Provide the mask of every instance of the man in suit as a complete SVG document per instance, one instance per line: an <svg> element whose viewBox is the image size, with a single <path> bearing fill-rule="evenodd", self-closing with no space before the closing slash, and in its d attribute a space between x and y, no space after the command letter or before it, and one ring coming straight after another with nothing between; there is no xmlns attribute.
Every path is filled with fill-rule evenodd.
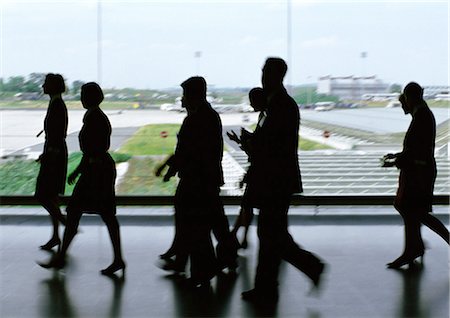
<svg viewBox="0 0 450 318"><path fill-rule="evenodd" d="M174 155L165 163L170 167L163 179L167 181L177 173L180 179L175 196L176 233L173 245L176 257L173 263L167 260L169 265L162 268L168 270L183 271L189 256L191 261L191 286L209 285L209 281L218 271L225 267L236 268L237 247L229 230L229 225L219 196L220 188L224 181L222 167L223 146L222 127L220 117L206 100L206 80L202 77L192 77L181 84L183 91L182 104L187 110L188 115L183 122L178 135L178 141ZM210 234L212 228L219 243L217 248L218 260L216 260ZM157 174L161 173L162 165Z"/></svg>
<svg viewBox="0 0 450 318"><path fill-rule="evenodd" d="M449 244L449 232L443 224L438 219L431 215L434 184L437 172L434 154L436 131L436 124L434 116L423 98L423 88L414 81L406 85L403 93L399 99L405 114L411 114L412 120L404 139L402 152L395 154L389 154L385 156L385 166L395 166L400 169L399 184L394 205L403 218L405 226L405 246L402 255L392 262L387 264L388 267L396 269L411 262L418 257L422 257L425 251L420 229L422 223L442 237Z"/></svg>
<svg viewBox="0 0 450 318"><path fill-rule="evenodd" d="M282 82L287 71L287 64L281 58L267 58L262 71L262 85L267 97L267 116L264 122L252 139L252 164L254 169L249 181L253 186L249 197L254 205L260 208L258 223L258 235L260 243L257 270L255 280L255 288L242 293L242 299L258 303L275 303L278 299L278 275L280 263L282 259L289 262L309 277L315 286L319 285L321 275L325 265L313 254L300 248L294 241L288 231L288 219L287 215L292 194L303 192L298 157L298 146L300 115L297 104L288 94Z"/></svg>

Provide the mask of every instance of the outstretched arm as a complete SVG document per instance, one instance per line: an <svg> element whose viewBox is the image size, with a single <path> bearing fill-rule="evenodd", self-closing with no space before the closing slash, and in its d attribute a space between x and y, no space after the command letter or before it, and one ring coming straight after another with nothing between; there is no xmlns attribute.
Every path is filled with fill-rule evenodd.
<svg viewBox="0 0 450 318"><path fill-rule="evenodd" d="M163 182L167 182L171 179L170 178L176 175L177 171L174 164L175 159L175 155L173 154L172 153L155 171L155 175L160 177L164 169L168 166L169 166L169 168L163 178Z"/></svg>
<svg viewBox="0 0 450 318"><path fill-rule="evenodd" d="M73 184L74 184L78 176L80 175L88 161L88 156L84 155L83 156L79 164L75 169L73 172L71 172L68 178L68 184L72 185Z"/></svg>

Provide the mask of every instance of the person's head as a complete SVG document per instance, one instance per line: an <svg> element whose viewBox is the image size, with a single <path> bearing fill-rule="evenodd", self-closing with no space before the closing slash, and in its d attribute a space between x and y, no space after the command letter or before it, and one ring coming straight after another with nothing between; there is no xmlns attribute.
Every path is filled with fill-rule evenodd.
<svg viewBox="0 0 450 318"><path fill-rule="evenodd" d="M265 90L270 91L278 88L283 85L283 80L288 68L286 63L283 59L275 57L269 57L266 61L264 66L262 70L262 85Z"/></svg>
<svg viewBox="0 0 450 318"><path fill-rule="evenodd" d="M90 82L83 85L82 84L81 91L81 101L84 108L88 109L98 107L102 101L103 101L104 97L102 90L98 84L94 82Z"/></svg>
<svg viewBox="0 0 450 318"><path fill-rule="evenodd" d="M195 104L206 101L206 95L207 87L206 80L202 77L197 76L195 77L191 77L182 83L181 86L183 90L182 106L186 108L191 107Z"/></svg>
<svg viewBox="0 0 450 318"><path fill-rule="evenodd" d="M403 91L404 99L406 104L409 111L407 112L411 113L414 108L419 105L423 103L423 89L418 83L414 82L409 82L405 87Z"/></svg>
<svg viewBox="0 0 450 318"><path fill-rule="evenodd" d="M65 83L63 78L60 74L56 74L50 73L46 75L45 80L42 86L44 94L53 95L59 95L65 92Z"/></svg>
<svg viewBox="0 0 450 318"><path fill-rule="evenodd" d="M260 111L264 110L267 106L266 94L265 93L263 89L259 87L254 87L256 88L251 89L249 93L249 98L250 104L254 109L256 111Z"/></svg>

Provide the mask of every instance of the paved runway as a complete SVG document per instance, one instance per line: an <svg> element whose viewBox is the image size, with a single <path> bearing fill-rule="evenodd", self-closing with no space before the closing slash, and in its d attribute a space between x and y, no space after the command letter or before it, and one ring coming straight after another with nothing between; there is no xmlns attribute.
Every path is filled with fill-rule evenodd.
<svg viewBox="0 0 450 318"><path fill-rule="evenodd" d="M301 113L304 119L337 125L352 128L370 131L376 133L386 133L405 132L407 129L411 120L411 115L404 115L404 114L401 108L363 108L359 109L349 109L335 110L323 112L319 112L312 110L302 110ZM437 124L441 123L450 118L449 109L441 108L433 108L432 110L435 116Z"/></svg>
<svg viewBox="0 0 450 318"><path fill-rule="evenodd" d="M335 110L327 112L318 112L310 110L301 110L302 118L309 120L313 120L371 131L375 133L385 133L406 131L410 120L410 116L405 116L399 108L389 109L383 108L369 109ZM44 136L34 137L42 128L46 110L0 110L0 154L10 153L28 147L38 144L43 142ZM139 127L147 124L166 123L181 123L186 114L182 113L168 112L157 110L133 110L113 111L107 110L106 112L111 122L113 129L127 127ZM235 125L239 126L256 123L257 113L245 113L249 118L249 122L243 122L243 113L222 113L221 117L223 125ZM68 133L74 133L81 129L84 110L70 110L69 115L69 124ZM449 118L449 109L435 108L433 111L439 124Z"/></svg>
<svg viewBox="0 0 450 318"><path fill-rule="evenodd" d="M126 225L121 227L124 253L128 265L125 279L112 279L99 275L99 270L107 266L111 260L111 248L106 228L98 222L89 225L82 221L82 232L76 238L70 251L69 264L65 270L59 273L40 268L35 262L47 260L50 255L36 247L47 240L50 233L50 224L30 221L19 224L0 225L0 317L189 317L258 317L262 316L324 318L395 318L406 317L449 318L449 261L448 246L428 230L423 231L428 247L423 267L418 265L408 270L395 271L386 269L384 264L398 256L402 248L403 228L397 224L387 225L365 224L353 225L308 225L294 224L289 228L295 239L308 249L320 256L328 265L321 294L309 297L310 283L306 277L287 264L282 265L280 276L280 303L272 308L259 308L242 301L240 297L241 291L251 288L256 264L257 240L254 226L250 230L250 249L240 252L240 268L237 276L225 275L213 280L211 289L204 292L192 292L181 287L177 278L167 274L155 266L156 256L167 248L172 238L173 232L172 222L136 226Z"/></svg>

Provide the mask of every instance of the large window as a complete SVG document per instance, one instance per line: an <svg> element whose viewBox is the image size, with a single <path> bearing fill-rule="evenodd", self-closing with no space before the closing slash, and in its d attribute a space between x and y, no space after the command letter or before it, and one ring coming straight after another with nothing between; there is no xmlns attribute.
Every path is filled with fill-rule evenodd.
<svg viewBox="0 0 450 318"><path fill-rule="evenodd" d="M69 110L69 170L73 169L80 159L77 137L84 112L79 101L80 84L97 80L105 91L105 100L102 105L113 126L111 149L118 167L117 194L148 195L172 194L177 182L164 183L153 175L154 168L173 150L178 129L185 115L180 106L180 83L192 75L203 75L208 82L209 100L220 114L225 129L254 128L258 115L250 110L247 94L252 87L260 86L261 68L267 56L280 56L287 61L289 68L285 83L300 108L302 119L300 135L299 155L306 195L371 195L395 193L398 171L380 167L379 159L384 153L399 151L410 117L403 114L397 102L398 94L407 82L416 81L425 87L425 94L438 123L437 149L438 175L435 194L450 194L448 153L449 133L449 4L445 1L421 2L361 1L254 1L38 1L1 1L0 90L0 152L0 195L17 194L32 195L39 165L33 161L42 151L43 136L35 137L43 126L48 99L41 94L42 76L50 72L63 74L68 88L64 98ZM224 169L226 182L222 194L241 195L239 184L248 165L246 156L225 137Z"/></svg>

